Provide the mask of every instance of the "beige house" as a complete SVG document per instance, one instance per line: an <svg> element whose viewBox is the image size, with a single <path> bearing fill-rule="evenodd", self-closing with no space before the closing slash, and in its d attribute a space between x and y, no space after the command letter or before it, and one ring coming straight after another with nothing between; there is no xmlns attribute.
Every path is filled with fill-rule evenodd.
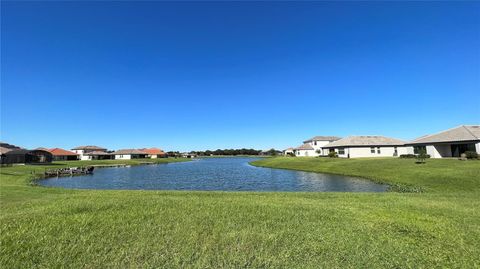
<svg viewBox="0 0 480 269"><path fill-rule="evenodd" d="M434 134L421 137L407 143L407 150L409 154L417 154L422 149L433 158L456 157L460 157L463 152L470 151L480 153L480 125L463 125Z"/></svg>
<svg viewBox="0 0 480 269"><path fill-rule="evenodd" d="M118 150L112 153L115 157L115 159L123 159L123 160L127 159L131 159L146 158L148 154L149 153L136 149L120 149L122 150Z"/></svg>
<svg viewBox="0 0 480 269"><path fill-rule="evenodd" d="M105 159L109 159L111 158L110 154L107 153L107 149L105 148L100 147L91 145L86 145L88 146L79 146L72 149L70 150L75 153L79 155L80 160L88 160Z"/></svg>
<svg viewBox="0 0 480 269"><path fill-rule="evenodd" d="M283 155L287 156L290 155L294 155L294 148L288 148L284 150L283 151Z"/></svg>
<svg viewBox="0 0 480 269"><path fill-rule="evenodd" d="M318 156L318 155L315 151L315 149L308 143L306 143L302 145L293 149L295 155L299 157L311 157Z"/></svg>
<svg viewBox="0 0 480 269"><path fill-rule="evenodd" d="M302 142L305 144L309 144L314 150L314 153L309 155L310 156L325 156L329 154L328 150L324 150L323 147L328 144L337 140L341 139L341 137L333 136L316 136Z"/></svg>
<svg viewBox="0 0 480 269"><path fill-rule="evenodd" d="M329 152L335 151L339 157L348 158L371 157L396 157L402 154L406 154L407 150L405 146L405 141L393 138L375 135L368 135L364 136L351 136L340 139L323 146L323 149Z"/></svg>

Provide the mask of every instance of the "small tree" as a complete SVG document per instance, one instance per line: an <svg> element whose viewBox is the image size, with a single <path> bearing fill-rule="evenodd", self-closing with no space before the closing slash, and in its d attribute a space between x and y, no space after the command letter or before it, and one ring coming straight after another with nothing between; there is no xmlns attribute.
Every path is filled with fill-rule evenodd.
<svg viewBox="0 0 480 269"><path fill-rule="evenodd" d="M418 153L417 157L416 155L417 163L423 164L425 163L425 159L428 157L425 150L424 149L420 149L418 152Z"/></svg>

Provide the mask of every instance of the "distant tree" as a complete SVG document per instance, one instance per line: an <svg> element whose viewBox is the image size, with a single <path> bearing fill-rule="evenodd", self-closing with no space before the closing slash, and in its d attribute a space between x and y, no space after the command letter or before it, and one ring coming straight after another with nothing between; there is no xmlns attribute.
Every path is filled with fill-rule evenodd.
<svg viewBox="0 0 480 269"><path fill-rule="evenodd" d="M277 150L276 150L273 148L271 149L266 152L267 154L268 155L273 156L277 156Z"/></svg>

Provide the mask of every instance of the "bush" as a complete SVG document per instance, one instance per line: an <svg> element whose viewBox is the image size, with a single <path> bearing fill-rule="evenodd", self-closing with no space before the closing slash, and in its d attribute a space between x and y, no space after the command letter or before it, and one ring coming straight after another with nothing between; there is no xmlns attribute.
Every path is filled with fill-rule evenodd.
<svg viewBox="0 0 480 269"><path fill-rule="evenodd" d="M479 156L477 152L473 151L467 151L464 153L466 158L469 159L478 159Z"/></svg>
<svg viewBox="0 0 480 269"><path fill-rule="evenodd" d="M402 158L409 159L417 158L417 155L413 154L402 154L398 157ZM427 159L431 157L430 155L426 154L423 156Z"/></svg>
<svg viewBox="0 0 480 269"><path fill-rule="evenodd" d="M426 151L422 149L418 151L420 152L416 155L417 162L415 163L423 164L425 163L425 159L429 158L430 156L426 154Z"/></svg>
<svg viewBox="0 0 480 269"><path fill-rule="evenodd" d="M338 156L337 152L333 151L331 152L329 152L328 156L331 158L337 158Z"/></svg>

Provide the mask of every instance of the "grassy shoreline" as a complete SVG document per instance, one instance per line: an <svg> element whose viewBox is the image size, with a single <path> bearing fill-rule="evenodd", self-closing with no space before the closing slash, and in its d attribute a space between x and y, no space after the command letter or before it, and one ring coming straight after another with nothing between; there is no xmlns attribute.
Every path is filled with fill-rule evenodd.
<svg viewBox="0 0 480 269"><path fill-rule="evenodd" d="M379 183L390 184L392 187L391 191L400 192L436 192L440 191L461 192L480 192L480 182L476 178L480 169L480 161L476 160L465 161L461 161L453 159L429 159L426 164L416 164L414 160L410 159L386 158L369 158L349 159L333 158L283 157L278 157L259 160L249 163L254 166L312 172L326 173L364 178ZM460 180L460 184L454 184Z"/></svg>
<svg viewBox="0 0 480 269"><path fill-rule="evenodd" d="M410 166L401 162L398 169L392 169L389 159L383 165L342 161L319 165L318 158L303 159L266 158L256 162L267 162L272 165L308 170L334 172L338 169L350 169L352 173L361 174L359 167L367 168L377 178L388 182L409 183L425 188L425 193L303 193L164 191L80 190L32 186L28 183L32 168L42 170L44 166L2 167L0 172L0 264L1 268L76 267L101 268L109 267L212 268L260 267L289 268L335 268L436 267L473 268L480 266L480 219L479 178L469 179L469 174L480 170L476 163L458 162L462 170L459 177L449 170L458 170L457 162L450 168L443 162L427 162L427 170L406 172L416 176L416 182L408 176L396 175L401 168ZM52 165L57 168L67 165L74 166L78 164L68 162ZM287 165L294 159L294 164Z"/></svg>

